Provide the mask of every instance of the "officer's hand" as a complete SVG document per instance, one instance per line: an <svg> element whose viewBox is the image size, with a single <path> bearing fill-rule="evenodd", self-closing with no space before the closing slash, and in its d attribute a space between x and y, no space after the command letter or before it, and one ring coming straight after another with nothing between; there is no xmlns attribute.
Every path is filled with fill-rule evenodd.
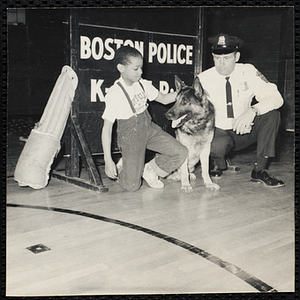
<svg viewBox="0 0 300 300"><path fill-rule="evenodd" d="M250 108L247 110L241 115L238 118L234 119L232 124L233 126L233 130L237 133L235 134L240 134L242 135L248 133L250 133L252 129L253 121L255 117L255 112Z"/></svg>
<svg viewBox="0 0 300 300"><path fill-rule="evenodd" d="M105 173L109 178L113 179L117 179L117 172L115 163L111 160L107 161L105 161Z"/></svg>

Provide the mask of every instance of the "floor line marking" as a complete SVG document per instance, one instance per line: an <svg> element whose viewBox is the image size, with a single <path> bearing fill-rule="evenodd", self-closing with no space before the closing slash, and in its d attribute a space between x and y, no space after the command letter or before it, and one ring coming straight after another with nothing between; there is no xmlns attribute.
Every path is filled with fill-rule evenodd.
<svg viewBox="0 0 300 300"><path fill-rule="evenodd" d="M16 204L7 203L7 207L15 207L35 209L71 214L90 218L118 225L139 231L146 233L160 239L162 239L168 242L185 249L202 257L213 263L226 270L230 273L236 276L257 290L261 292L277 292L277 290L273 288L259 279L246 272L238 267L215 256L199 248L185 242L161 233L154 230L130 223L119 220L97 215L81 211L51 207L30 205Z"/></svg>

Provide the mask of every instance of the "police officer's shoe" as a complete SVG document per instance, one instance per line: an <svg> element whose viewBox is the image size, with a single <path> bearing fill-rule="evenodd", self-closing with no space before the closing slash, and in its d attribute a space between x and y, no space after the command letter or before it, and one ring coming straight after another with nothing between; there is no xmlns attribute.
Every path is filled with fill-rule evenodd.
<svg viewBox="0 0 300 300"><path fill-rule="evenodd" d="M255 171L257 170L253 169L251 175L251 181L262 183L267 187L273 188L277 187L281 187L284 186L284 182L275 178L275 177L270 174L268 170L264 169L260 171Z"/></svg>
<svg viewBox="0 0 300 300"><path fill-rule="evenodd" d="M210 171L210 176L215 177L221 177L221 176L223 173L223 171L216 166Z"/></svg>

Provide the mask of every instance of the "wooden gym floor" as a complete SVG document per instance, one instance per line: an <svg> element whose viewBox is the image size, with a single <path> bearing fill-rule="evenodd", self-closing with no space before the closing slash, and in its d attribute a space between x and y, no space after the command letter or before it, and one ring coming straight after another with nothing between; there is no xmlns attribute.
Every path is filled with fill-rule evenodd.
<svg viewBox="0 0 300 300"><path fill-rule="evenodd" d="M10 120L8 129L7 177L6 296L102 295L123 294L176 294L294 292L295 271L294 190L294 142L292 133L281 133L278 139L277 156L269 168L272 174L285 182L285 187L272 189L250 181L250 174L255 156L255 148L237 153L233 158L233 163L242 167L238 173L226 171L221 178L214 179L222 188L218 191L205 190L200 173L200 166L196 170L197 180L192 183L194 191L188 195L180 192L180 183L164 180L165 188L161 190L150 189L145 182L140 190L134 193L125 192L119 186L104 175L102 157L95 158L105 185L110 188L108 193L98 193L52 178L46 188L39 190L19 187L12 177L15 165L24 143L19 137L28 135L28 122L22 127L19 119L14 123ZM87 175L83 168L81 178L86 181ZM61 164L56 164L56 169L63 174Z"/></svg>

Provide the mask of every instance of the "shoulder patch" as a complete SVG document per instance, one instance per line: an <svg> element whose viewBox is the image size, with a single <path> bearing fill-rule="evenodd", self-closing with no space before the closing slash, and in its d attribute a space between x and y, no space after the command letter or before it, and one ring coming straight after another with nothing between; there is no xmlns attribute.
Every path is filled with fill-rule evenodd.
<svg viewBox="0 0 300 300"><path fill-rule="evenodd" d="M269 83L269 82L263 74L257 70L256 75L257 76L261 78L264 82Z"/></svg>

